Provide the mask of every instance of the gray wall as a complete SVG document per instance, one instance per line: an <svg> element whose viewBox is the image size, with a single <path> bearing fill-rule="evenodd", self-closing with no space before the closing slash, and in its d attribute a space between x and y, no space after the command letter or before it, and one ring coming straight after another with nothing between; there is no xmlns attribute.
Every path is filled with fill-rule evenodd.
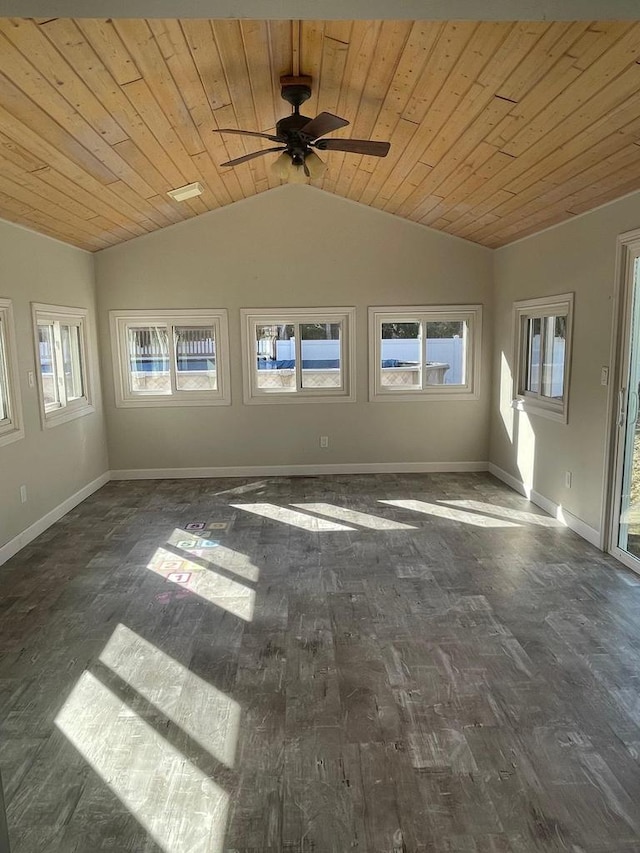
<svg viewBox="0 0 640 853"><path fill-rule="evenodd" d="M608 389L600 384L600 368L609 364L611 338L617 235L640 226L640 194L635 194L547 231L495 252L494 350L493 398L490 461L521 481L530 477L534 489L597 530L601 528L602 494L606 476L606 429ZM575 292L574 329L568 424L564 425L533 415L529 416L510 410L510 372L513 366L512 339L513 330L512 305L514 300L570 292ZM572 471L572 488L564 488L565 471Z"/></svg>
<svg viewBox="0 0 640 853"><path fill-rule="evenodd" d="M5 544L107 470L106 436L102 410L95 329L95 299L93 258L90 254L0 220L0 297L13 299L25 433L24 439L0 447L0 546ZM36 369L30 305L31 301L89 308L93 355L96 365L94 380L95 412L44 431L41 426L36 388L28 388L27 372ZM27 485L28 502L20 503L20 487Z"/></svg>
<svg viewBox="0 0 640 853"><path fill-rule="evenodd" d="M120 469L398 462L459 462L487 460L489 427L490 303L492 288L491 251L305 186L287 186L96 254L100 338L111 469ZM232 367L232 407L119 409L115 408L108 317L109 309L192 307L229 308ZM480 401L385 403L368 403L367 312L368 305L481 302L486 307ZM239 311L241 307L355 306L357 310L357 403L243 406ZM319 449L319 435L329 435L329 450Z"/></svg>

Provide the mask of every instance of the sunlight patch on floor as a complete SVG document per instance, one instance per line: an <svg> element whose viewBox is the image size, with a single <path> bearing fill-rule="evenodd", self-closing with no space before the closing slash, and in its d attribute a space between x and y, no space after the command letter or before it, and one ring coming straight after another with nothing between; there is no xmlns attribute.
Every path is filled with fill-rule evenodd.
<svg viewBox="0 0 640 853"><path fill-rule="evenodd" d="M151 836L164 853L222 853L226 828L229 798L226 792L201 771L91 673L87 671L81 677L54 721L56 725L100 777Z"/></svg>
<svg viewBox="0 0 640 853"><path fill-rule="evenodd" d="M217 566L239 576L245 580L257 582L259 578L260 570L250 559L247 555L227 547L217 541L191 534L185 535L185 530L175 529L166 542L174 547L210 564ZM202 546L203 541L207 543L206 548Z"/></svg>
<svg viewBox="0 0 640 853"><path fill-rule="evenodd" d="M231 504L234 508L245 511L276 521L288 524L294 527L312 532L345 531L351 531L355 528L332 521L321 519L269 503L257 503L253 504Z"/></svg>
<svg viewBox="0 0 640 853"><path fill-rule="evenodd" d="M316 513L371 529L384 530L416 530L414 526L404 523L337 506L327 503L296 503L291 505L310 512Z"/></svg>
<svg viewBox="0 0 640 853"><path fill-rule="evenodd" d="M240 721L240 705L127 627L119 623L101 654L99 660L183 730L213 756L228 767L233 768Z"/></svg>
<svg viewBox="0 0 640 853"><path fill-rule="evenodd" d="M440 504L474 510L480 512L502 517L510 520L533 524L546 527L560 528L564 526L561 522L551 517L539 514L514 509L476 500L447 500L437 502Z"/></svg>
<svg viewBox="0 0 640 853"><path fill-rule="evenodd" d="M489 528L512 528L521 526L513 522L465 511L417 500L382 500L381 503L437 517L467 524L478 527Z"/></svg>
<svg viewBox="0 0 640 853"><path fill-rule="evenodd" d="M147 567L167 581L186 591L192 593L248 622L252 620L255 603L255 591L239 582L218 573L211 567L207 568L188 559L182 558L164 548L158 547Z"/></svg>

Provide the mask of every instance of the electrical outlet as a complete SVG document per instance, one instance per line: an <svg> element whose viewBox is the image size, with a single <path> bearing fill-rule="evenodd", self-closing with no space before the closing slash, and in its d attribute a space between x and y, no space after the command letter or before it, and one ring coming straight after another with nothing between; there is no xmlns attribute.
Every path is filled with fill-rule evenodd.
<svg viewBox="0 0 640 853"><path fill-rule="evenodd" d="M600 384L603 386L607 386L609 381L609 367L603 366L601 369L601 375Z"/></svg>
<svg viewBox="0 0 640 853"><path fill-rule="evenodd" d="M572 474L570 471L566 471L565 474L565 487L567 488L571 488L572 484Z"/></svg>
<svg viewBox="0 0 640 853"><path fill-rule="evenodd" d="M27 502L27 489L26 485L21 485L20 488L20 495L21 503L23 504Z"/></svg>
<svg viewBox="0 0 640 853"><path fill-rule="evenodd" d="M29 388L34 388L35 386L35 381L34 372L32 371L28 371L28 384Z"/></svg>
<svg viewBox="0 0 640 853"><path fill-rule="evenodd" d="M320 436L320 447L323 448L328 448L329 444L329 440L328 436Z"/></svg>

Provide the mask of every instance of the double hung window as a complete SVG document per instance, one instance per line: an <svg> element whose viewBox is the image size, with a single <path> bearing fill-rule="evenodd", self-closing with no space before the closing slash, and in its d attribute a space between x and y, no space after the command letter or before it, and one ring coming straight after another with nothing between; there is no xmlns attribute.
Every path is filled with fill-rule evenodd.
<svg viewBox="0 0 640 853"><path fill-rule="evenodd" d="M479 390L480 345L482 307L478 305L444 306L374 307L369 309L370 359L370 399L374 401L414 400L477 399Z"/></svg>
<svg viewBox="0 0 640 853"><path fill-rule="evenodd" d="M0 446L24 437L17 364L17 358L11 301L7 299L0 299Z"/></svg>
<svg viewBox="0 0 640 853"><path fill-rule="evenodd" d="M515 406L527 411L566 423L568 414L568 385L573 305L573 294L563 294L558 296L514 302L516 369Z"/></svg>
<svg viewBox="0 0 640 853"><path fill-rule="evenodd" d="M88 309L36 304L32 305L42 422L46 428L94 411L91 398L90 375L88 368L87 323Z"/></svg>
<svg viewBox="0 0 640 853"><path fill-rule="evenodd" d="M343 308L297 309L242 309L241 314L245 368L244 375L244 398L246 403L325 401L352 401L355 397L354 378L355 308Z"/></svg>
<svg viewBox="0 0 640 853"><path fill-rule="evenodd" d="M190 405L229 405L230 398L227 313L223 310L158 310L153 312L145 311L112 311L110 315L117 405L123 407Z"/></svg>

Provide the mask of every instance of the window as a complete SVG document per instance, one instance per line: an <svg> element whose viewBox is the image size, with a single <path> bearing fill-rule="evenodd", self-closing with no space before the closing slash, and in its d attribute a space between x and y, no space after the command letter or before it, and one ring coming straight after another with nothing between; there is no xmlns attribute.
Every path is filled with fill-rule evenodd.
<svg viewBox="0 0 640 853"><path fill-rule="evenodd" d="M243 342L245 357L244 386L244 403L302 402L311 401L334 402L355 400L355 385L353 373L355 366L355 308L245 309L241 310Z"/></svg>
<svg viewBox="0 0 640 853"><path fill-rule="evenodd" d="M11 301L7 299L0 299L0 445L4 445L24 437L24 431L22 425L22 418L16 348L15 342L13 318Z"/></svg>
<svg viewBox="0 0 640 853"><path fill-rule="evenodd" d="M515 373L515 406L524 410L566 423L568 412L567 402L573 303L573 294L514 302L516 368Z"/></svg>
<svg viewBox="0 0 640 853"><path fill-rule="evenodd" d="M138 311L110 311L116 403L119 407L178 406L193 405L202 406L230 404L230 384L228 354L228 334L227 313L223 310L174 310Z"/></svg>
<svg viewBox="0 0 640 853"><path fill-rule="evenodd" d="M35 304L32 304L41 409L42 426L49 427L95 411L91 400L90 374L88 367L87 323L88 309Z"/></svg>
<svg viewBox="0 0 640 853"><path fill-rule="evenodd" d="M482 306L478 305L460 306L373 307L369 309L370 401L446 400L477 399L479 393L480 349Z"/></svg>

